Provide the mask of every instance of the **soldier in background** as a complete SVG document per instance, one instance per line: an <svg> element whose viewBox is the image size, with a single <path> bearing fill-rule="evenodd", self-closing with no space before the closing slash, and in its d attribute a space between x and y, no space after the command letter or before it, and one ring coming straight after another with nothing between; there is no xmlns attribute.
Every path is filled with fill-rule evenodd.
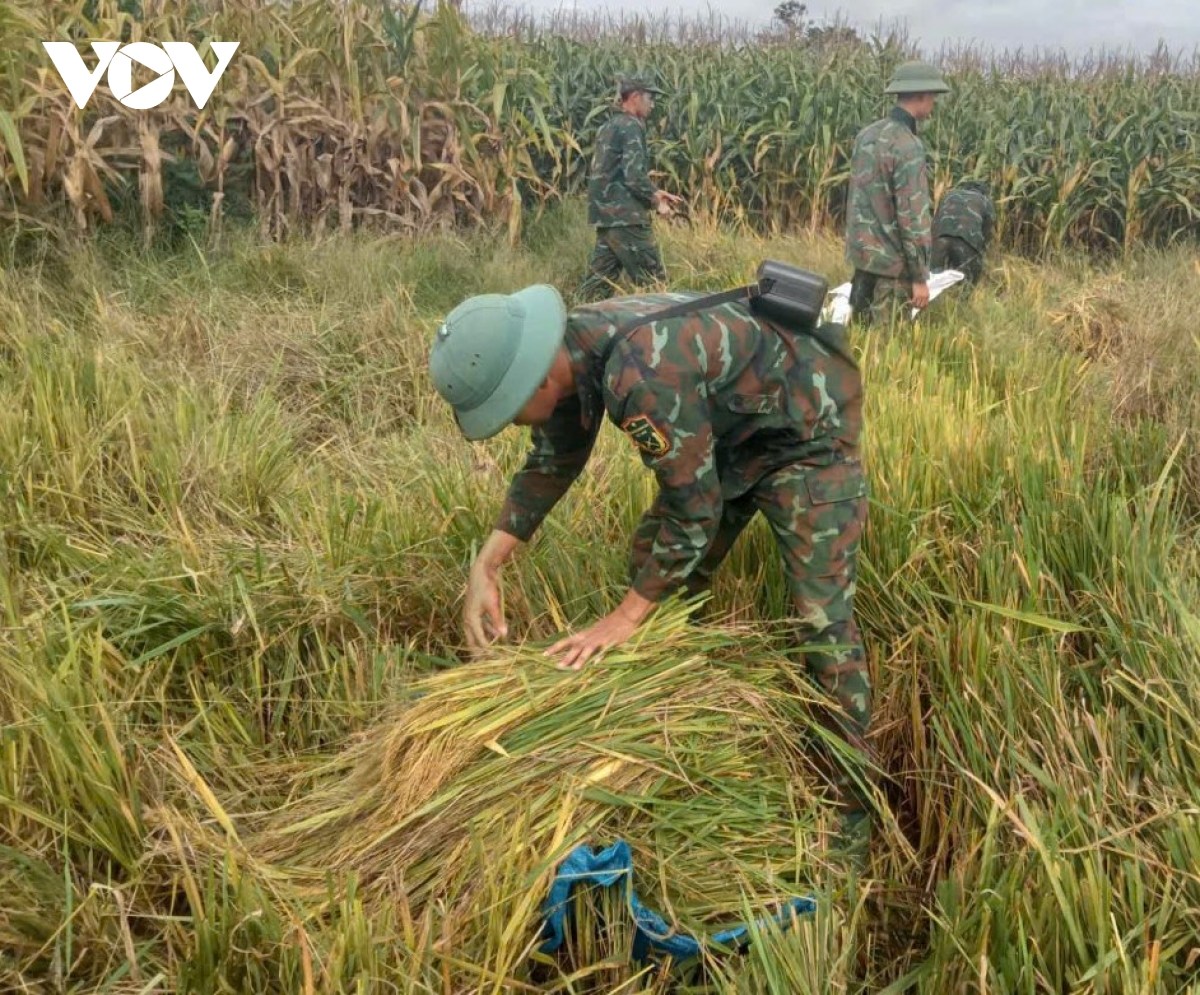
<svg viewBox="0 0 1200 995"><path fill-rule="evenodd" d="M856 137L851 162L851 177L847 211L846 256L854 271L850 301L855 317L865 325L907 303L919 308L928 306L932 207L924 145L917 134L918 123L931 117L937 96L950 91L937 69L927 63L916 61L899 65L884 92L896 95L897 102L890 115L865 127Z"/></svg>
<svg viewBox="0 0 1200 995"><path fill-rule="evenodd" d="M942 198L933 220L933 242L931 269L938 270L952 268L964 273L967 284L974 285L982 276L985 255L991 241L996 219L996 213L988 184L981 180L968 180L962 182Z"/></svg>
<svg viewBox="0 0 1200 995"><path fill-rule="evenodd" d="M635 286L644 286L667 279L661 253L653 238L651 209L666 217L682 198L657 188L650 179L645 123L654 107L654 95L664 92L642 80L621 77L618 84L620 107L598 131L591 165L588 190L588 222L596 228L596 241L587 273L577 293L582 300L591 301L612 295L617 279L623 270Z"/></svg>
<svg viewBox="0 0 1200 995"><path fill-rule="evenodd" d="M605 414L624 433L657 479L658 495L635 530L630 557L630 586L620 606L591 626L549 647L562 668L580 669L591 659L626 641L657 604L676 591L691 595L707 590L714 572L758 511L764 515L775 538L792 599L792 621L811 676L840 706L836 729L865 760L871 705L868 665L853 611L857 555L867 515L868 491L860 455L863 385L841 324L806 333L752 311L745 301L722 303L655 320L655 313L697 299L697 293L625 295L567 312L556 290L540 284L511 295L481 295L458 304L438 331L430 356L430 376L468 440L487 439L512 424L532 426L531 449L470 572L463 611L467 642L476 651L507 632L498 584L500 567L537 529L587 464ZM869 795L844 774L835 781L842 812L840 845L860 854L871 829Z"/></svg>

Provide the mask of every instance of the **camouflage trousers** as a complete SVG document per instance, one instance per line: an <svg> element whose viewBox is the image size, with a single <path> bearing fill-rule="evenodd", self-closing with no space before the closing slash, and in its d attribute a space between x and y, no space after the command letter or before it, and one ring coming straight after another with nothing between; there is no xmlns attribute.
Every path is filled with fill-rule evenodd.
<svg viewBox="0 0 1200 995"><path fill-rule="evenodd" d="M588 271L578 290L578 296L585 302L611 297L615 290L620 276L623 270L635 287L646 287L654 283L666 280L666 272L661 255L650 226L597 227L595 244L589 263Z"/></svg>
<svg viewBox="0 0 1200 995"><path fill-rule="evenodd" d="M849 302L853 311L852 321L864 327L877 323L891 323L903 318L907 313L907 308L912 296L912 282L905 278L887 277L861 270L856 270L853 277Z"/></svg>
<svg viewBox="0 0 1200 995"><path fill-rule="evenodd" d="M853 748L861 762L871 759L866 737L871 716L872 692L866 657L853 613L857 554L868 514L867 486L860 462L844 461L821 467L796 463L764 475L747 495L724 503L721 522L713 542L684 585L688 596L710 589L713 574L757 512L762 512L772 531L782 562L793 605L795 632L805 650L808 675L839 705L831 722L835 731ZM634 576L651 555L663 516L657 500L645 513L634 534L630 567ZM835 768L831 775L841 805L849 812L868 810L866 796L851 776ZM836 648L819 649L822 644Z"/></svg>
<svg viewBox="0 0 1200 995"><path fill-rule="evenodd" d="M964 240L955 236L940 236L934 241L931 260L931 269L938 270L952 268L963 272L966 278L965 282L968 286L977 283L982 276L983 258L981 253Z"/></svg>

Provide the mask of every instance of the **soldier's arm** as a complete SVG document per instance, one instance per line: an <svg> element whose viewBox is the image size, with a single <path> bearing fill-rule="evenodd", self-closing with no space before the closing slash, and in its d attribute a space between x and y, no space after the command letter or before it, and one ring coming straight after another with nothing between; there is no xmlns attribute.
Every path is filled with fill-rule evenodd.
<svg viewBox="0 0 1200 995"><path fill-rule="evenodd" d="M644 204L647 208L655 206L658 189L649 178L649 154L644 131L640 128L632 125L623 131L623 143L620 173L627 188L636 199Z"/></svg>
<svg viewBox="0 0 1200 995"><path fill-rule="evenodd" d="M633 592L650 602L660 602L682 584L702 558L716 534L722 513L722 493L714 456L714 439L704 381L696 371L664 370L660 364L658 377L638 381L628 391L620 420L622 428L638 447L644 463L655 473L659 487L659 506L663 514L661 527L653 542L651 554L632 582Z"/></svg>
<svg viewBox="0 0 1200 995"><path fill-rule="evenodd" d="M612 118L602 124L596 136L589 171L589 178L603 178L605 166L609 159L614 138Z"/></svg>
<svg viewBox="0 0 1200 995"><path fill-rule="evenodd" d="M596 418L590 429L583 427L579 398L573 395L558 406L549 422L531 430L531 447L524 465L511 481L504 504L496 521L495 529L526 543L582 471L590 456L598 431L600 418Z"/></svg>
<svg viewBox="0 0 1200 995"><path fill-rule="evenodd" d="M915 283L928 283L932 237L931 232L931 209L927 165L922 147L915 144L897 149L893 177L893 186L896 209L896 219L908 276Z"/></svg>

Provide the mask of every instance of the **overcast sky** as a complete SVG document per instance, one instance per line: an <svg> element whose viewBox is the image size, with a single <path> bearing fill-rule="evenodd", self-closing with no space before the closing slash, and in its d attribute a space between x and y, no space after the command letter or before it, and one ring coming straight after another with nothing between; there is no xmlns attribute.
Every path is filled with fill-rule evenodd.
<svg viewBox="0 0 1200 995"><path fill-rule="evenodd" d="M1154 49L1159 39L1165 39L1170 50L1191 57L1200 47L1200 0L1023 0L852 0L846 3L806 0L810 18L824 19L840 15L841 19L869 32L879 24L906 23L911 38L927 51L936 51L945 42L974 42L992 50L1049 48L1077 55L1098 48L1145 53ZM779 0L739 0L729 3L713 3L708 0L510 0L509 5L537 13L559 10L662 13L691 15L715 10L751 24L766 24ZM470 5L486 5L486 0L471 0Z"/></svg>

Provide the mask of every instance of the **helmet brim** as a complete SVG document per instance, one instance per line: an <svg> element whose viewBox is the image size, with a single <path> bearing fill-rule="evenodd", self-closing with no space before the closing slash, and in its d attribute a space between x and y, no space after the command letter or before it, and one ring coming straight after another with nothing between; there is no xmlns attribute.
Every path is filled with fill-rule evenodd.
<svg viewBox="0 0 1200 995"><path fill-rule="evenodd" d="M901 95L912 95L925 93L944 94L950 92L950 87L943 81L928 80L928 81L907 82L889 85L885 89L884 94Z"/></svg>
<svg viewBox="0 0 1200 995"><path fill-rule="evenodd" d="M460 428L467 440L478 441L492 437L510 425L546 378L563 340L566 324L566 310L559 291L548 285L533 285L509 296L524 310L519 344L512 362L494 391L486 400L470 410L454 412Z"/></svg>

